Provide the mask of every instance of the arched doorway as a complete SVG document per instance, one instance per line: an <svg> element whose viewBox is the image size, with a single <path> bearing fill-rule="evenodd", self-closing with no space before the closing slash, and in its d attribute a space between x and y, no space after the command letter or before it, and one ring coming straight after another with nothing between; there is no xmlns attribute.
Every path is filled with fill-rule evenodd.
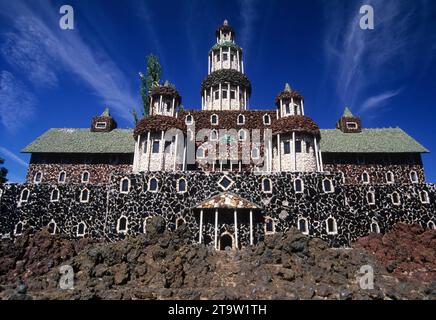
<svg viewBox="0 0 436 320"><path fill-rule="evenodd" d="M232 235L228 233L223 233L220 238L220 244L219 248L224 251L227 250L232 250L234 247L234 239Z"/></svg>

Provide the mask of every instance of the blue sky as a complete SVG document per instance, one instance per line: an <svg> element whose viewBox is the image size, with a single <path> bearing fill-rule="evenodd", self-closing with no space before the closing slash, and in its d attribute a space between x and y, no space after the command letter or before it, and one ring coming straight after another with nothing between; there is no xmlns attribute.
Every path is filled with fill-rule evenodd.
<svg viewBox="0 0 436 320"><path fill-rule="evenodd" d="M436 114L434 110L436 97L436 0L403 0L363 1L339 0L283 1L229 0L207 1L197 0L151 1L133 0L115 1L91 0L47 1L0 0L0 156L6 159L6 167L10 170L9 179L13 182L23 182L29 155L19 153L21 149L51 127L89 127L92 116L100 114L107 105L122 129L133 125L129 110L140 105L138 73L145 70L145 56L150 53L158 54L164 71L163 77L176 85L183 98L184 108L201 108L200 84L207 71L207 53L215 41L214 31L226 17L237 32L237 42L244 48L246 73L252 82L253 92L250 102L250 109L274 108L274 97L288 82L305 96L305 111L323 128L332 128L346 105L361 116L365 127L401 127L430 150L436 150L435 132ZM59 8L66 3L75 9L75 29L66 31L59 29ZM375 30L359 29L360 5L371 4L375 12ZM423 156L428 181L436 182L436 157L431 154Z"/></svg>

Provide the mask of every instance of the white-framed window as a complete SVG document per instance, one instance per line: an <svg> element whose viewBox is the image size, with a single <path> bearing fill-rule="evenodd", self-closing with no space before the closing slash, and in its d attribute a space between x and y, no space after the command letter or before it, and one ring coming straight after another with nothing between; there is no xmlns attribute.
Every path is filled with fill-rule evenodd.
<svg viewBox="0 0 436 320"><path fill-rule="evenodd" d="M189 114L189 116L188 114L185 118L185 121L186 125L191 125L193 122L193 116Z"/></svg>
<svg viewBox="0 0 436 320"><path fill-rule="evenodd" d="M152 145L152 153L154 154L156 154L160 153L160 140L153 140Z"/></svg>
<svg viewBox="0 0 436 320"><path fill-rule="evenodd" d="M65 183L66 181L66 173L65 171L61 171L59 174L58 179L58 183Z"/></svg>
<svg viewBox="0 0 436 320"><path fill-rule="evenodd" d="M80 195L80 202L83 203L88 203L89 201L90 192L89 189L85 188L81 190Z"/></svg>
<svg viewBox="0 0 436 320"><path fill-rule="evenodd" d="M58 202L60 198L60 193L59 189L55 188L56 189L53 189L51 193L50 200L52 202Z"/></svg>
<svg viewBox="0 0 436 320"><path fill-rule="evenodd" d="M339 172L340 176L341 174L341 181L344 185L346 183L345 176L344 172L340 171Z"/></svg>
<svg viewBox="0 0 436 320"><path fill-rule="evenodd" d="M245 116L243 114L239 114L237 120L237 124L240 125L244 125L245 123Z"/></svg>
<svg viewBox="0 0 436 320"><path fill-rule="evenodd" d="M152 217L153 219L153 216L149 216L145 218L143 224L143 232L145 235L146 231L147 221L151 219Z"/></svg>
<svg viewBox="0 0 436 320"><path fill-rule="evenodd" d="M34 178L34 183L37 184L42 182L42 178L43 176L42 172L39 171L35 173Z"/></svg>
<svg viewBox="0 0 436 320"><path fill-rule="evenodd" d="M106 129L107 124L105 123L107 122L97 122L95 126L96 129Z"/></svg>
<svg viewBox="0 0 436 320"><path fill-rule="evenodd" d="M432 230L436 230L436 226L434 222L432 221L428 221L427 226L428 229Z"/></svg>
<svg viewBox="0 0 436 320"><path fill-rule="evenodd" d="M372 191L372 190L367 193L367 203L370 205L375 205L376 201L375 191Z"/></svg>
<svg viewBox="0 0 436 320"><path fill-rule="evenodd" d="M204 158L206 157L206 153L204 148L203 147L199 147L197 150L197 158Z"/></svg>
<svg viewBox="0 0 436 320"><path fill-rule="evenodd" d="M219 121L218 115L214 114L212 114L210 120L212 125L218 125Z"/></svg>
<svg viewBox="0 0 436 320"><path fill-rule="evenodd" d="M363 184L369 184L370 182L370 177L369 175L366 171L362 173L361 180Z"/></svg>
<svg viewBox="0 0 436 320"><path fill-rule="evenodd" d="M26 188L22 190L20 196L20 201L21 203L25 203L29 201L28 200L30 195L30 191Z"/></svg>
<svg viewBox="0 0 436 320"><path fill-rule="evenodd" d="M214 129L213 128L210 132L210 140L213 141L218 141L219 139L218 131Z"/></svg>
<svg viewBox="0 0 436 320"><path fill-rule="evenodd" d="M306 235L310 234L309 233L309 230L308 219L303 217L299 217L297 221L297 225L300 232Z"/></svg>
<svg viewBox="0 0 436 320"><path fill-rule="evenodd" d="M47 226L48 230L48 231L51 235L55 235L57 231L57 226L56 222L52 219Z"/></svg>
<svg viewBox="0 0 436 320"><path fill-rule="evenodd" d="M322 185L324 193L332 193L334 192L334 188L333 183L330 179L326 178L325 180L324 178Z"/></svg>
<svg viewBox="0 0 436 320"><path fill-rule="evenodd" d="M154 177L153 177L149 179L148 184L148 191L151 192L158 192L159 185L159 181Z"/></svg>
<svg viewBox="0 0 436 320"><path fill-rule="evenodd" d="M126 234L127 234L128 230L128 218L126 216L122 215L117 221L117 233Z"/></svg>
<svg viewBox="0 0 436 320"><path fill-rule="evenodd" d="M337 233L337 223L335 218L331 216L326 220L326 226L327 234L332 235L336 235Z"/></svg>
<svg viewBox="0 0 436 320"><path fill-rule="evenodd" d="M15 226L14 230L14 234L15 236L19 236L23 234L24 228L24 223L21 221L19 221Z"/></svg>
<svg viewBox="0 0 436 320"><path fill-rule="evenodd" d="M81 237L85 236L87 228L87 226L85 222L81 221L77 226L76 235L77 237Z"/></svg>
<svg viewBox="0 0 436 320"><path fill-rule="evenodd" d="M263 116L263 124L266 125L270 125L271 123L271 119L270 115L266 114Z"/></svg>
<svg viewBox="0 0 436 320"><path fill-rule="evenodd" d="M125 177L121 179L120 184L120 193L127 194L130 192L131 182L129 178Z"/></svg>
<svg viewBox="0 0 436 320"><path fill-rule="evenodd" d="M346 122L346 125L347 129L356 129L358 128L358 124L355 122Z"/></svg>
<svg viewBox="0 0 436 320"><path fill-rule="evenodd" d="M424 190L420 192L420 199L423 204L429 204L430 202L429 195L427 191Z"/></svg>
<svg viewBox="0 0 436 320"><path fill-rule="evenodd" d="M185 219L180 217L180 219L179 217L176 221L176 229L177 229L183 225L186 224L186 220Z"/></svg>
<svg viewBox="0 0 436 320"><path fill-rule="evenodd" d="M416 171L411 171L410 174L410 179L412 183L419 183L419 179L418 175Z"/></svg>
<svg viewBox="0 0 436 320"><path fill-rule="evenodd" d="M284 155L291 154L291 142L288 140L284 141L283 142L283 153L286 154Z"/></svg>
<svg viewBox="0 0 436 320"><path fill-rule="evenodd" d="M262 181L262 191L265 193L272 193L273 187L272 188L272 183L271 179L267 178L263 178Z"/></svg>
<svg viewBox="0 0 436 320"><path fill-rule="evenodd" d="M274 219L268 216L266 217L265 218L265 225L264 227L265 235L270 235L275 233L275 223Z"/></svg>
<svg viewBox="0 0 436 320"><path fill-rule="evenodd" d="M247 138L247 131L245 129L241 129L240 131L239 129L238 136L239 141L245 141Z"/></svg>
<svg viewBox="0 0 436 320"><path fill-rule="evenodd" d="M298 178L294 180L294 185L295 193L303 193L304 191L304 184L302 179Z"/></svg>
<svg viewBox="0 0 436 320"><path fill-rule="evenodd" d="M260 152L258 147L254 147L252 150L252 159L259 159L260 155Z"/></svg>
<svg viewBox="0 0 436 320"><path fill-rule="evenodd" d="M81 182L84 183L88 183L90 178L90 173L87 171L83 171L85 172L82 172L81 178Z"/></svg>
<svg viewBox="0 0 436 320"><path fill-rule="evenodd" d="M177 192L180 193L186 193L187 191L187 182L185 178L181 178L177 180Z"/></svg>
<svg viewBox="0 0 436 320"><path fill-rule="evenodd" d="M386 182L389 184L393 184L395 182L395 178L393 173L390 171L386 173Z"/></svg>
<svg viewBox="0 0 436 320"><path fill-rule="evenodd" d="M375 221L373 220L371 223L370 228L370 232L373 233L380 233L380 229L379 224Z"/></svg>
<svg viewBox="0 0 436 320"><path fill-rule="evenodd" d="M401 198L398 192L395 192L391 194L391 199L393 204L396 205L400 205L401 203Z"/></svg>

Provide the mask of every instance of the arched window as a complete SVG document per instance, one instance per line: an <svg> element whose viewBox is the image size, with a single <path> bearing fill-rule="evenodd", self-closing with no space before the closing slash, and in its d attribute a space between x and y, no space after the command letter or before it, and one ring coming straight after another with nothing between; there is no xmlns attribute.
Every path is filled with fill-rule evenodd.
<svg viewBox="0 0 436 320"><path fill-rule="evenodd" d="M81 178L81 182L84 183L88 183L89 181L89 179L90 175L88 171L84 171L82 174Z"/></svg>
<svg viewBox="0 0 436 320"><path fill-rule="evenodd" d="M370 205L374 205L376 201L375 198L375 192L373 191L369 191L367 194L367 203Z"/></svg>
<svg viewBox="0 0 436 320"><path fill-rule="evenodd" d="M218 136L218 131L214 129L212 129L210 133L210 140L213 141L217 141L219 139Z"/></svg>
<svg viewBox="0 0 436 320"><path fill-rule="evenodd" d="M206 157L206 153L205 148L201 147L200 146L197 150L197 158L204 158Z"/></svg>
<svg viewBox="0 0 436 320"><path fill-rule="evenodd" d="M56 187L53 191L52 189L50 200L51 202L55 202L59 201L60 195L60 193L58 189Z"/></svg>
<svg viewBox="0 0 436 320"><path fill-rule="evenodd" d="M370 178L368 173L366 172L364 172L361 177L362 183L367 184L371 183L370 182Z"/></svg>
<svg viewBox="0 0 436 320"><path fill-rule="evenodd" d="M298 193L303 193L304 189L304 185L302 180L300 178L296 178L298 179L295 179L294 184L295 192Z"/></svg>
<svg viewBox="0 0 436 320"><path fill-rule="evenodd" d="M334 191L334 189L332 181L330 179L326 179L324 180L323 181L323 189L325 193L333 193Z"/></svg>
<svg viewBox="0 0 436 320"><path fill-rule="evenodd" d="M77 227L76 236L79 237L83 237L86 233L87 226L86 225L83 221L79 223Z"/></svg>
<svg viewBox="0 0 436 320"><path fill-rule="evenodd" d="M309 234L308 221L306 218L300 217L298 220L297 225L298 223L298 228L303 234L307 235Z"/></svg>
<svg viewBox="0 0 436 320"><path fill-rule="evenodd" d="M427 224L428 229L432 230L436 230L436 226L434 222L433 221L429 221Z"/></svg>
<svg viewBox="0 0 436 320"><path fill-rule="evenodd" d="M265 234L267 235L276 233L275 232L275 224L274 220L270 217L265 217Z"/></svg>
<svg viewBox="0 0 436 320"><path fill-rule="evenodd" d="M118 233L127 234L128 228L128 220L126 216L122 216L118 219L117 224L117 231Z"/></svg>
<svg viewBox="0 0 436 320"><path fill-rule="evenodd" d="M180 227L186 223L185 219L182 218L178 218L176 221L176 229Z"/></svg>
<svg viewBox="0 0 436 320"><path fill-rule="evenodd" d="M400 196L398 192L395 192L391 194L391 199L393 204L395 205L399 205L401 204L401 200Z"/></svg>
<svg viewBox="0 0 436 320"><path fill-rule="evenodd" d="M262 181L262 191L265 193L272 193L272 181L270 179L266 178L265 177Z"/></svg>
<svg viewBox="0 0 436 320"><path fill-rule="evenodd" d="M264 125L270 125L271 123L271 119L270 115L266 114L263 116L263 121Z"/></svg>
<svg viewBox="0 0 436 320"><path fill-rule="evenodd" d="M126 194L129 193L130 189L130 179L126 177L126 178L121 179L120 184L120 193Z"/></svg>
<svg viewBox="0 0 436 320"><path fill-rule="evenodd" d="M255 159L259 159L260 155L260 152L258 147L254 147L252 150L252 158Z"/></svg>
<svg viewBox="0 0 436 320"><path fill-rule="evenodd" d="M29 197L30 193L28 189L26 188L27 189L23 189L20 195L20 203L21 201L23 203L28 202Z"/></svg>
<svg viewBox="0 0 436 320"><path fill-rule="evenodd" d="M59 174L58 181L58 183L65 183L66 181L66 173L65 171L61 171Z"/></svg>
<svg viewBox="0 0 436 320"><path fill-rule="evenodd" d="M187 190L187 183L186 179L182 178L181 178L177 180L177 192L180 193L185 193Z"/></svg>
<svg viewBox="0 0 436 320"><path fill-rule="evenodd" d="M380 233L380 228L377 222L376 221L372 221L371 226L370 224L370 229L371 233Z"/></svg>
<svg viewBox="0 0 436 320"><path fill-rule="evenodd" d="M148 187L148 191L153 192L157 192L158 190L158 180L156 178L152 178L149 180Z"/></svg>
<svg viewBox="0 0 436 320"><path fill-rule="evenodd" d="M41 173L43 172L37 172L34 177L34 183L41 183L43 174Z"/></svg>
<svg viewBox="0 0 436 320"><path fill-rule="evenodd" d="M427 190L426 192L425 190L420 192L420 199L423 204L429 204L430 202L429 196Z"/></svg>
<svg viewBox="0 0 436 320"><path fill-rule="evenodd" d="M191 125L193 122L193 117L192 115L188 115L185 117L185 121L186 125Z"/></svg>
<svg viewBox="0 0 436 320"><path fill-rule="evenodd" d="M14 231L14 235L17 236L22 235L24 229L24 225L22 221L18 222L15 226Z"/></svg>
<svg viewBox="0 0 436 320"><path fill-rule="evenodd" d="M335 218L334 217L330 217L326 220L326 224L327 232L329 235L333 235L337 234L337 223Z"/></svg>
<svg viewBox="0 0 436 320"><path fill-rule="evenodd" d="M214 114L212 115L211 116L211 124L214 125L218 125L218 121L219 121L218 119L218 115Z"/></svg>
<svg viewBox="0 0 436 320"><path fill-rule="evenodd" d="M386 182L390 184L394 183L395 181L394 175L393 173L389 171L389 172L386 173Z"/></svg>
<svg viewBox="0 0 436 320"><path fill-rule="evenodd" d="M245 141L247 137L247 133L245 129L241 129L240 131L239 129L238 138L239 136L239 141Z"/></svg>
<svg viewBox="0 0 436 320"><path fill-rule="evenodd" d="M415 171L411 171L410 174L410 179L412 183L417 183L419 182L419 178L417 172Z"/></svg>
<svg viewBox="0 0 436 320"><path fill-rule="evenodd" d="M344 185L346 183L345 176L344 172L340 171L339 172L339 173L341 177L341 181Z"/></svg>
<svg viewBox="0 0 436 320"><path fill-rule="evenodd" d="M89 202L89 193L90 193L88 189L86 188L82 190L81 189L80 198L80 202L85 203Z"/></svg>
<svg viewBox="0 0 436 320"><path fill-rule="evenodd" d="M239 125L244 125L245 123L245 116L241 114L239 116L238 114L237 123Z"/></svg>
<svg viewBox="0 0 436 320"><path fill-rule="evenodd" d="M48 225L47 228L48 226L48 231L51 235L55 235L57 230L55 229L57 229L57 225L55 221L53 220L51 220Z"/></svg>

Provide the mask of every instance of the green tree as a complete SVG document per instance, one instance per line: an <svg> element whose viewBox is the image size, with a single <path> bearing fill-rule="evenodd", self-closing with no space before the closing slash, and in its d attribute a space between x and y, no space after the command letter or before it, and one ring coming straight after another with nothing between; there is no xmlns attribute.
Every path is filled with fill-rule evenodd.
<svg viewBox="0 0 436 320"><path fill-rule="evenodd" d="M162 71L160 64L156 55L150 53L146 58L147 63L147 67L146 74L142 73L139 74L141 83L140 88L140 92L143 104L142 113L143 116L148 116L150 108L149 101L150 101L149 96L150 90L154 87L159 85L160 83Z"/></svg>
<svg viewBox="0 0 436 320"><path fill-rule="evenodd" d="M0 166L0 184L3 184L7 182L9 180L6 178L8 171L8 170L2 166ZM0 158L0 165L3 165L4 163L4 159Z"/></svg>

